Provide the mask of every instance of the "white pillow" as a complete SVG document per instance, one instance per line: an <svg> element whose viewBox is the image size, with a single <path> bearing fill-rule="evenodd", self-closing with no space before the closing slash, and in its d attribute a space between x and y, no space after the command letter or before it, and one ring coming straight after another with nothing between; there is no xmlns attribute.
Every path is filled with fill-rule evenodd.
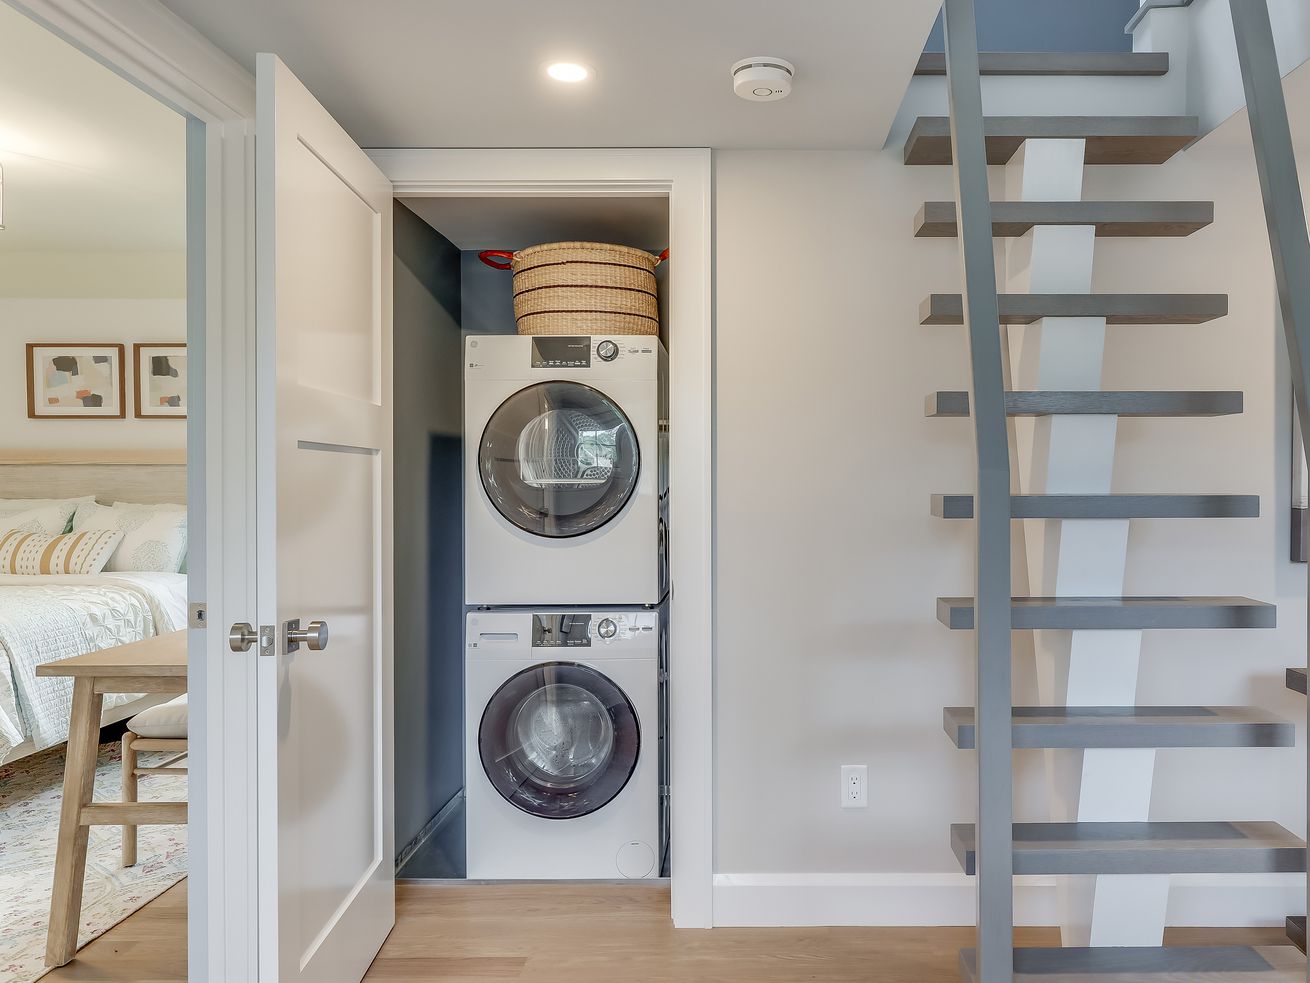
<svg viewBox="0 0 1310 983"><path fill-rule="evenodd" d="M188 735L188 715L187 694L183 694L166 703L147 708L130 719L127 725L129 730L141 737L160 739L185 739Z"/></svg>
<svg viewBox="0 0 1310 983"><path fill-rule="evenodd" d="M36 533L49 536L57 536L66 533L73 514L79 503L71 501L56 501L52 503L21 509L6 510L0 507L0 534L14 530Z"/></svg>
<svg viewBox="0 0 1310 983"><path fill-rule="evenodd" d="M28 499L0 499L0 520L17 513L30 511L34 509L58 506L67 508L68 513L65 529L55 530L53 534L60 534L69 530L73 512L78 504L85 502L94 502L94 495L66 498Z"/></svg>
<svg viewBox="0 0 1310 983"><path fill-rule="evenodd" d="M73 532L103 529L114 529L124 532L124 537L104 568L107 572L140 571L177 572L186 551L187 541L186 512L174 510L161 510L148 506L126 506L106 507L91 503L80 503L73 518Z"/></svg>

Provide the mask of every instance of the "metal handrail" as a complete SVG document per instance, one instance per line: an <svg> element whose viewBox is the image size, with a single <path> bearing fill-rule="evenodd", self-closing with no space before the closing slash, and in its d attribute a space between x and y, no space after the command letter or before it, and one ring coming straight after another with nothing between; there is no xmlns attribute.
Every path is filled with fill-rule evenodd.
<svg viewBox="0 0 1310 983"><path fill-rule="evenodd" d="M1279 304L1288 351L1297 412L1302 434L1310 434L1310 301L1310 241L1278 59L1266 0L1229 0L1254 152L1268 230ZM1310 881L1307 877L1307 900L1310 904ZM1310 701L1307 701L1307 721L1310 725ZM1310 779L1310 757L1306 760Z"/></svg>
<svg viewBox="0 0 1310 983"><path fill-rule="evenodd" d="M1132 17L1127 24L1124 31L1125 34L1132 34L1147 13L1155 9L1185 7L1192 5L1193 0L1143 0L1141 7Z"/></svg>
<svg viewBox="0 0 1310 983"><path fill-rule="evenodd" d="M969 335L978 484L975 502L976 556L975 593L976 695L975 718L978 777L977 864L977 983L1011 983L1013 976L1013 816L1011 648L1011 490L1007 420L975 12L972 0L944 0L944 18L947 77L960 246L964 278L963 306Z"/></svg>

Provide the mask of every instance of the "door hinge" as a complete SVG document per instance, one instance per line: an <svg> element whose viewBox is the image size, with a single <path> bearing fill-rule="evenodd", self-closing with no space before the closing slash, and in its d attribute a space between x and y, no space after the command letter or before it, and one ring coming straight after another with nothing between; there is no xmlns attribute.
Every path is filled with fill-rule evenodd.
<svg viewBox="0 0 1310 983"><path fill-rule="evenodd" d="M207 612L206 603L202 601L190 603L188 607L188 627L192 629L203 629L207 627Z"/></svg>

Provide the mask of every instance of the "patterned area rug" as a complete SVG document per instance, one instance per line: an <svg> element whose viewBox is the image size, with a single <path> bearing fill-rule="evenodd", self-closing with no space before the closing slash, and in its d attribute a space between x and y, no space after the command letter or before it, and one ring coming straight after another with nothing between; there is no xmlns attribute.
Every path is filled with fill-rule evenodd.
<svg viewBox="0 0 1310 983"><path fill-rule="evenodd" d="M45 973L44 956L63 777L64 753L62 746L0 768L0 983L31 983ZM121 827L91 827L78 947L97 937L186 876L186 829L183 825L140 827L137 865L126 869L121 866ZM121 747L116 743L101 745L94 795L97 801L121 800ZM138 783L141 801L186 799L186 776L144 776ZM162 753L141 753L140 764L146 767L158 765L170 755Z"/></svg>

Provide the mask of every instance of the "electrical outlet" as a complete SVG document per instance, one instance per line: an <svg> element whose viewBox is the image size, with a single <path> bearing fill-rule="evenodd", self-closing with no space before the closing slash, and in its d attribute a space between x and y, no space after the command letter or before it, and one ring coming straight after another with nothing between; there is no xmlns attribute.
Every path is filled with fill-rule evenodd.
<svg viewBox="0 0 1310 983"><path fill-rule="evenodd" d="M866 808L868 804L867 791L867 765L842 765L841 770L841 804L843 809Z"/></svg>

